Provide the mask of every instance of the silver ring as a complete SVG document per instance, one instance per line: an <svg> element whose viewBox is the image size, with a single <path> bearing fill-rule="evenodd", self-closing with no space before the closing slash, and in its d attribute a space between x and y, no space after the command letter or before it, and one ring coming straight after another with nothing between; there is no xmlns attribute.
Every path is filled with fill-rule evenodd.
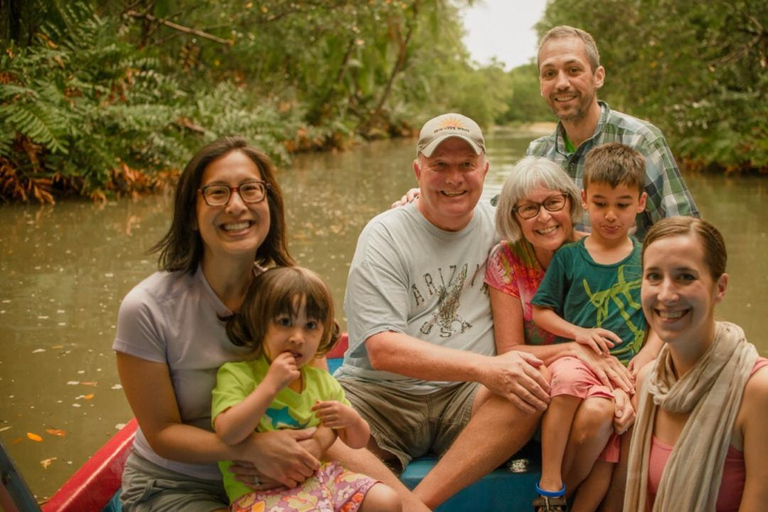
<svg viewBox="0 0 768 512"><path fill-rule="evenodd" d="M260 480L258 476L259 475L253 475L253 484L256 486L260 486L261 484Z"/></svg>

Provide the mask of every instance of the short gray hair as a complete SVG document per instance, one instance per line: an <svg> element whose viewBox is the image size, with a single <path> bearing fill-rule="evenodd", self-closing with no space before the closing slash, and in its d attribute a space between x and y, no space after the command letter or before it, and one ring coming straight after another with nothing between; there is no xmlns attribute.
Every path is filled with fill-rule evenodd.
<svg viewBox="0 0 768 512"><path fill-rule="evenodd" d="M514 243L521 238L522 232L517 218L513 210L519 201L523 200L536 189L541 187L566 194L570 201L570 210L571 218L574 224L581 221L583 213L579 192L572 178L557 164L546 158L529 156L522 159L514 167L507 178L502 189L496 211L496 221L497 231L501 238Z"/></svg>

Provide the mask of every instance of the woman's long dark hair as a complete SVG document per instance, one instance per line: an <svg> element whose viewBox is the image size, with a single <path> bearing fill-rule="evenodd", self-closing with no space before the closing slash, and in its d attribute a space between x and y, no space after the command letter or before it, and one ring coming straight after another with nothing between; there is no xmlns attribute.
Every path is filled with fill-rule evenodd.
<svg viewBox="0 0 768 512"><path fill-rule="evenodd" d="M286 227L282 192L275 178L274 166L264 153L252 146L242 137L224 137L205 146L192 158L183 171L176 188L174 203L174 215L170 229L162 239L149 250L150 253L159 252L159 268L168 271L181 271L192 274L197 270L203 255L203 242L199 233L195 228L197 196L204 171L210 163L234 151L240 151L251 159L259 170L262 179L269 184L267 191L267 201L270 214L270 229L265 239L255 253L255 262L261 266L275 265L284 266L294 265L294 261L287 250L285 233Z"/></svg>

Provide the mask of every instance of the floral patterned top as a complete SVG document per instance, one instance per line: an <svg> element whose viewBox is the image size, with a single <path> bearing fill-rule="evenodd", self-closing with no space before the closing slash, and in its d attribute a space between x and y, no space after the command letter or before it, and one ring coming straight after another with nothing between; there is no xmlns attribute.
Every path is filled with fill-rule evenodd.
<svg viewBox="0 0 768 512"><path fill-rule="evenodd" d="M520 299L523 308L525 343L531 345L547 345L555 342L555 336L537 326L532 319L532 307L531 302L545 274L545 270L540 265L535 255L533 247L526 239L514 243L503 241L494 247L490 253L486 267L485 281L487 285L504 293Z"/></svg>

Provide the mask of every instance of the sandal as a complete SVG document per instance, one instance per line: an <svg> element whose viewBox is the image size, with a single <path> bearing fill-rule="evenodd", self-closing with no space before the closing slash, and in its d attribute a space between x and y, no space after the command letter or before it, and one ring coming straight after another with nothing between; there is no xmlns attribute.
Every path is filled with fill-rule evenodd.
<svg viewBox="0 0 768 512"><path fill-rule="evenodd" d="M540 496L533 501L534 512L567 512L568 510L567 502L565 496L565 485L558 491L546 491L540 488L537 483L536 489Z"/></svg>
<svg viewBox="0 0 768 512"><path fill-rule="evenodd" d="M535 512L567 512L568 509L566 500L564 496L556 497L551 497L541 496L532 502Z"/></svg>

